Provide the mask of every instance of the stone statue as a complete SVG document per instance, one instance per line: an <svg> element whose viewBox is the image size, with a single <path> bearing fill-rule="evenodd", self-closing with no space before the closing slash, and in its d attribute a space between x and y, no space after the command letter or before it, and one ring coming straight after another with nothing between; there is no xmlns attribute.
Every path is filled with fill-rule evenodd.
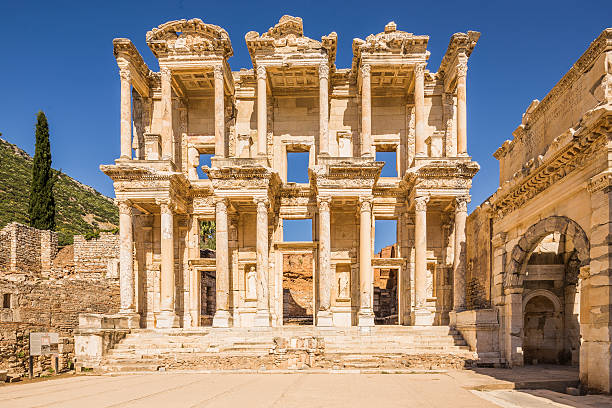
<svg viewBox="0 0 612 408"><path fill-rule="evenodd" d="M256 280L257 280L255 267L251 266L246 276L246 291L247 293L246 298L249 299L257 299L256 288Z"/></svg>
<svg viewBox="0 0 612 408"><path fill-rule="evenodd" d="M338 292L337 297L341 299L346 299L350 298L349 287L349 278L347 273L341 273L338 277Z"/></svg>

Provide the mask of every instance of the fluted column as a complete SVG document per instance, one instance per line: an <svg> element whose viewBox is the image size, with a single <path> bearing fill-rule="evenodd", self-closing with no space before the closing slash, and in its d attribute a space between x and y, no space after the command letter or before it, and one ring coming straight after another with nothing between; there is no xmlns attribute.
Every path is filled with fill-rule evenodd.
<svg viewBox="0 0 612 408"><path fill-rule="evenodd" d="M224 84L223 65L216 65L214 68L214 99L215 113L214 117L215 121L215 156L220 157L225 157L225 124L224 93Z"/></svg>
<svg viewBox="0 0 612 408"><path fill-rule="evenodd" d="M173 140L172 117L172 90L171 79L172 75L170 69L164 66L161 70L161 93L162 115L162 160L173 160Z"/></svg>
<svg viewBox="0 0 612 408"><path fill-rule="evenodd" d="M258 65L256 69L257 79L257 152L258 156L267 156L267 104L266 97L267 99L266 70L265 66Z"/></svg>
<svg viewBox="0 0 612 408"><path fill-rule="evenodd" d="M121 159L132 159L132 154L131 144L132 142L132 117L131 94L131 74L129 68L120 68L121 90L121 106L120 110L121 126Z"/></svg>
<svg viewBox="0 0 612 408"><path fill-rule="evenodd" d="M419 63L415 65L414 75L415 75L414 97L415 107L415 151L417 156L426 156L425 137L425 120L424 103L424 64Z"/></svg>
<svg viewBox="0 0 612 408"><path fill-rule="evenodd" d="M328 123L329 114L328 110L329 103L328 98L329 76L329 69L328 64L324 63L319 65L319 101L320 105L319 110L320 113L319 118L319 128L320 136L319 141L320 147L319 145L320 154L326 155L329 154L329 146Z"/></svg>
<svg viewBox="0 0 612 408"><path fill-rule="evenodd" d="M231 322L231 317L229 311L229 295L230 291L229 278L228 221L227 199L218 199L216 202L216 312L213 321L213 327L229 327Z"/></svg>
<svg viewBox="0 0 612 408"><path fill-rule="evenodd" d="M359 246L360 254L359 260L360 276L360 299L359 326L374 326L373 300L373 281L372 258L372 243L371 239L372 221L372 202L373 198L370 196L365 196L359 198L360 208L360 242Z"/></svg>
<svg viewBox="0 0 612 408"><path fill-rule="evenodd" d="M467 66L467 62L462 62L457 65L457 151L458 155L467 155L467 121L466 98L466 88Z"/></svg>
<svg viewBox="0 0 612 408"><path fill-rule="evenodd" d="M170 200L161 200L157 202L160 206L161 218L161 267L160 276L161 280L160 289L161 301L160 307L161 311L157 319L157 327L162 328L178 327L178 320L176 316L174 307L175 299L174 255L174 229L173 206Z"/></svg>
<svg viewBox="0 0 612 408"><path fill-rule="evenodd" d="M456 312L464 310L466 306L465 301L466 283L465 279L466 245L466 235L465 231L467 214L467 207L468 197L457 197L455 209L455 231L454 235L455 239L454 252L453 275L453 310Z"/></svg>
<svg viewBox="0 0 612 408"><path fill-rule="evenodd" d="M131 313L135 312L134 295L133 249L133 223L132 216L133 214L131 204L128 200L118 202L119 212L120 246L120 269L119 273L120 279L120 311L123 313Z"/></svg>
<svg viewBox="0 0 612 408"><path fill-rule="evenodd" d="M429 200L428 196L415 197L415 291L415 325L431 325L430 318L430 312L426 309L427 293L426 287L427 265L427 223L426 219L427 213L427 204Z"/></svg>
<svg viewBox="0 0 612 408"><path fill-rule="evenodd" d="M257 311L255 321L256 326L270 326L269 298L268 277L269 272L268 249L268 208L269 202L267 198L255 198L254 201L257 207L256 226L257 248L256 246L257 258Z"/></svg>
<svg viewBox="0 0 612 408"><path fill-rule="evenodd" d="M328 196L318 198L319 222L319 308L317 315L317 326L333 326L331 308L331 287L332 281L330 259L330 207L332 199Z"/></svg>
<svg viewBox="0 0 612 408"><path fill-rule="evenodd" d="M371 68L369 64L365 64L361 67L362 85L361 99L362 109L362 113L361 117L362 121L361 134L362 132L361 145L361 157L371 155L372 144L371 133L371 80L370 76L371 72Z"/></svg>

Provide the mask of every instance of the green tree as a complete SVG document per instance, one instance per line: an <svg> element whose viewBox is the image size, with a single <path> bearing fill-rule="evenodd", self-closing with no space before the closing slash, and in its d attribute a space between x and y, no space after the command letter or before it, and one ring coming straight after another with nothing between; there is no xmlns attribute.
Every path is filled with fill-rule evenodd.
<svg viewBox="0 0 612 408"><path fill-rule="evenodd" d="M55 230L55 201L53 191L53 187L55 180L54 174L51 165L51 151L50 147L48 123L44 112L38 111L35 135L36 140L34 157L33 162L32 181L30 193L28 212L30 222L30 226L38 229L47 230Z"/></svg>
<svg viewBox="0 0 612 408"><path fill-rule="evenodd" d="M207 249L216 250L216 225L214 221L201 221L200 226L200 249Z"/></svg>

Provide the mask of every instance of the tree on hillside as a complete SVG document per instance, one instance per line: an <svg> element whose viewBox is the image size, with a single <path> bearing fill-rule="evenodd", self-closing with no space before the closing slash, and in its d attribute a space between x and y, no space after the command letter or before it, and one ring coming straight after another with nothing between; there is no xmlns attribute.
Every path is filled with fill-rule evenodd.
<svg viewBox="0 0 612 408"><path fill-rule="evenodd" d="M33 169L28 212L30 222L30 226L38 229L47 230L55 230L55 203L53 191L54 180L54 175L51 165L51 151L50 147L48 123L44 112L40 111L37 116L37 121L35 135L36 140L35 149L35 154L33 160Z"/></svg>

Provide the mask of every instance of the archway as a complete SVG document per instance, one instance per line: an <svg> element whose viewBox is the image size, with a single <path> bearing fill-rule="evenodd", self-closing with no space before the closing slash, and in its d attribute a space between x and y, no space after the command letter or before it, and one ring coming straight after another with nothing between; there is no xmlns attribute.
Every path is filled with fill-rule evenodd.
<svg viewBox="0 0 612 408"><path fill-rule="evenodd" d="M557 364L564 361L563 312L559 299L551 292L544 290L535 290L523 298L523 309L524 335L523 346L524 360L526 364L550 363Z"/></svg>

